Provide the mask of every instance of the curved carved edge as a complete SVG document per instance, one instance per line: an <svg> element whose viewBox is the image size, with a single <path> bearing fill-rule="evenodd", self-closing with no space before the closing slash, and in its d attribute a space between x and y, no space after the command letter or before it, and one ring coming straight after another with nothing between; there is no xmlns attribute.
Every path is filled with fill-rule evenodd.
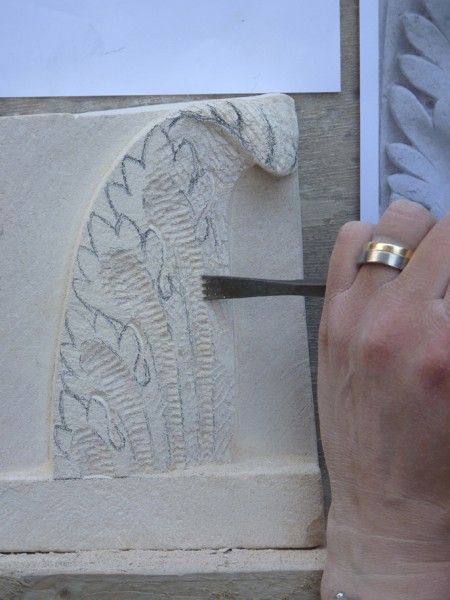
<svg viewBox="0 0 450 600"><path fill-rule="evenodd" d="M393 85L390 91L389 100L392 116L409 143L392 143L387 146L388 157L399 171L387 178L392 193L391 201L399 196L421 203L439 217L450 211L450 4L446 1L424 0L423 5L429 17L413 13L405 13L402 18L404 33L408 42L417 54L402 54L398 57L400 69L409 86ZM427 99L431 99L432 109L429 108Z"/></svg>
<svg viewBox="0 0 450 600"><path fill-rule="evenodd" d="M233 339L230 318L225 309L202 301L200 278L205 271L224 273L228 272L228 204L235 184L244 169L255 164L280 177L294 170L297 159L297 127L291 99L272 96L246 100L227 101L189 106L167 116L135 140L109 173L94 199L77 249L71 286L66 302L55 395L54 452L56 477L80 477L140 475L214 461L227 460L232 439L233 371Z"/></svg>
<svg viewBox="0 0 450 600"><path fill-rule="evenodd" d="M298 127L295 112L295 103L288 95L273 95L269 94L249 99L237 99L205 103L205 107L195 106L191 108L181 110L168 121L174 124L180 119L191 119L199 123L203 123L220 131L224 136L237 145L250 164L257 164L264 170L279 177L288 175L293 172L297 164L298 156Z"/></svg>

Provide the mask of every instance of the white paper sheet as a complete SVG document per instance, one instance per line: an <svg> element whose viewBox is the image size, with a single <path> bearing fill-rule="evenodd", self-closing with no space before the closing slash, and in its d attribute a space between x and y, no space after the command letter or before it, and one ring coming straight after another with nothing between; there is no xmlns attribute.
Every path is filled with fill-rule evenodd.
<svg viewBox="0 0 450 600"><path fill-rule="evenodd" d="M378 0L360 0L360 217L363 222L376 223L379 219L379 4Z"/></svg>
<svg viewBox="0 0 450 600"><path fill-rule="evenodd" d="M331 92L340 90L340 55L339 0L154 0L2 0L0 28L0 96L155 94L298 92Z"/></svg>

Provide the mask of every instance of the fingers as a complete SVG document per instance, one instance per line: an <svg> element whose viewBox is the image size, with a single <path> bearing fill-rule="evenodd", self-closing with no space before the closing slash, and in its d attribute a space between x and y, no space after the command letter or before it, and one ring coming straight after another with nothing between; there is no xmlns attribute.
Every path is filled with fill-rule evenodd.
<svg viewBox="0 0 450 600"><path fill-rule="evenodd" d="M375 226L358 222L347 223L340 231L331 257L327 285L327 299L353 286L369 297L373 291L394 279L398 279L399 284L416 288L423 288L422 280L427 274L430 281L435 280L435 284L422 293L435 294L431 297L436 297L436 289L443 296L450 277L450 216L447 220L447 225L443 225L446 219L436 225L436 220L429 211L419 204L405 200L397 200L390 205L381 218L379 224ZM364 245L371 240L392 243L416 250L415 254L403 272L381 264L369 264L358 267L357 263ZM436 240L446 236L447 243L446 273L436 280L436 272L441 269L443 253L439 251L440 259L430 263L429 254L436 251ZM414 276L416 281L411 281Z"/></svg>
<svg viewBox="0 0 450 600"><path fill-rule="evenodd" d="M397 244L415 250L435 224L436 220L429 211L419 204L404 200L397 200L389 206L374 229L372 240ZM355 281L355 285L369 294L386 283L399 276L399 271L391 267L372 263L361 266Z"/></svg>
<svg viewBox="0 0 450 600"><path fill-rule="evenodd" d="M326 298L330 298L350 288L356 277L358 272L357 262L361 252L362 247L371 240L374 226L369 224L353 221L345 224L340 230L330 259L326 290Z"/></svg>
<svg viewBox="0 0 450 600"><path fill-rule="evenodd" d="M434 225L418 247L414 255L398 279L398 284L417 299L428 299L449 298L448 287L450 279L450 215L448 215Z"/></svg>

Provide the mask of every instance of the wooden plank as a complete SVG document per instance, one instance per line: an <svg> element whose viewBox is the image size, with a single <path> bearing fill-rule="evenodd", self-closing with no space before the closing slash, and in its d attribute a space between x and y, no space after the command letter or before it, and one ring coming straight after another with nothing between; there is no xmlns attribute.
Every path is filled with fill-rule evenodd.
<svg viewBox="0 0 450 600"><path fill-rule="evenodd" d="M341 0L341 35L342 92L338 94L300 95L295 96L300 130L300 152L299 173L303 220L305 275L326 278L329 258L339 229L346 221L359 219L359 13L357 0ZM322 299L312 298L306 300L308 333L314 396L316 403L317 375L317 343L322 303ZM324 479L325 506L329 506L330 494L319 434L319 457Z"/></svg>

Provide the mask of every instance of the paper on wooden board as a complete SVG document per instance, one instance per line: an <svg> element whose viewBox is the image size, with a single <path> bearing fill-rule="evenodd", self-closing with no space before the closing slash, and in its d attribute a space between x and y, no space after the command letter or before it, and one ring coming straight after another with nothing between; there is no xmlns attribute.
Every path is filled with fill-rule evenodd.
<svg viewBox="0 0 450 600"><path fill-rule="evenodd" d="M340 55L339 0L213 0L164 0L83 0L3 0L0 27L0 96L106 95L129 94L193 94L291 92L340 92Z"/></svg>

